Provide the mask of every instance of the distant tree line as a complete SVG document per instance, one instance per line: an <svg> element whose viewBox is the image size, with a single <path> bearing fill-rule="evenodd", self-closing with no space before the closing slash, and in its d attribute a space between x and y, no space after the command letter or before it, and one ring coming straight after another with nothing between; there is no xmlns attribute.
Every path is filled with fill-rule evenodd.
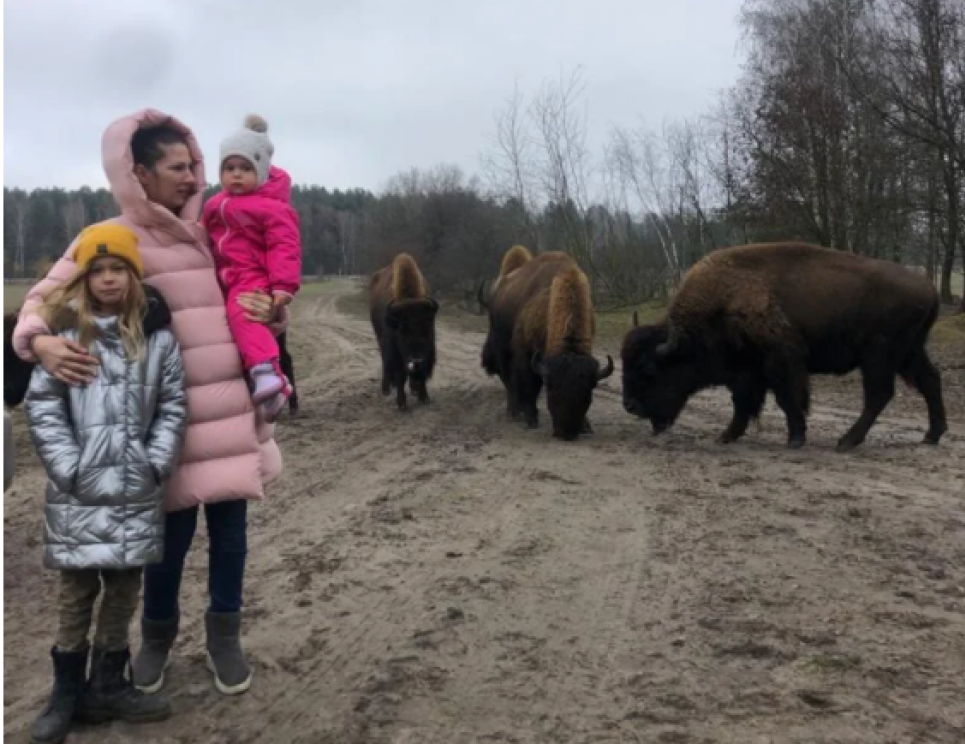
<svg viewBox="0 0 965 744"><path fill-rule="evenodd" d="M704 115L635 129L614 125L597 152L590 147L580 70L527 94L517 89L495 117L493 135L476 176L445 164L395 175L378 194L360 189L343 191L314 186L295 186L292 199L301 217L305 274L366 274L388 263L398 251L413 253L435 290L472 297L479 282L494 275L503 251L517 242L536 250L565 250L589 273L596 295L613 304L641 301L668 292L693 262L722 245L792 238L902 262L932 276L945 302L953 302L954 279L965 258L965 4L959 0L746 0L740 18L746 57L740 80ZM106 190L41 189L30 192L5 188L5 266L8 276L36 276L84 225L109 217L116 209Z"/></svg>

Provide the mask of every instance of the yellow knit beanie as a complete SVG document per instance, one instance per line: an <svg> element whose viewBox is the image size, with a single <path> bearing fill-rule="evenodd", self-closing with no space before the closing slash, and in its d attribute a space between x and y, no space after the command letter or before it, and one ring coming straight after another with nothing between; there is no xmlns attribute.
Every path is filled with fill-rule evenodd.
<svg viewBox="0 0 965 744"><path fill-rule="evenodd" d="M134 270L138 278L143 278L143 262L138 249L138 236L130 229L121 225L108 223L94 225L87 228L80 234L74 258L80 270L86 269L93 260L106 256L115 256L128 262Z"/></svg>

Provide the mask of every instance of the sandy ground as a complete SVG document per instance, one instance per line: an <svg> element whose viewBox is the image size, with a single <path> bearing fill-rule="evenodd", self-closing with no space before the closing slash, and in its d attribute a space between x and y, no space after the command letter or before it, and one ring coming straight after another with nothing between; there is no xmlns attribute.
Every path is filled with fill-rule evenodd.
<svg viewBox="0 0 965 744"><path fill-rule="evenodd" d="M256 675L249 694L228 700L215 693L204 664L202 617L207 562L203 529L191 557L183 594L185 617L167 687L176 713L168 722L141 727L116 724L72 733L72 742L362 743L575 742L754 743L965 742L965 353L956 349L941 356L952 430L937 449L917 445L925 426L924 402L903 387L860 451L839 456L833 446L858 413L860 393L854 380L817 385L808 448L787 452L783 419L770 401L761 426L738 445L717 446L713 439L728 421L729 401L722 392L699 396L670 433L655 439L619 405L619 372L601 387L591 412L597 435L577 443L557 443L544 428L529 432L504 420L502 387L478 368L482 334L442 329L432 405L402 416L378 391L379 360L368 323L340 313L337 296L327 293L299 301L291 339L304 411L278 428L288 469L268 500L252 507L245 640ZM54 575L39 568L41 475L19 420L20 479L4 499L4 731L8 741L21 743L48 690Z"/></svg>

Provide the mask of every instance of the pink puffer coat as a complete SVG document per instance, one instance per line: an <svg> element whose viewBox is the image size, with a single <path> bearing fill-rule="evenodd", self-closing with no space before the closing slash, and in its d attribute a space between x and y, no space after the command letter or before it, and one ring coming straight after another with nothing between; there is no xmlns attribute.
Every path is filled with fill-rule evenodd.
<svg viewBox="0 0 965 744"><path fill-rule="evenodd" d="M204 171L201 151L191 131L177 120L157 110L146 109L113 122L105 132L102 143L103 164L114 197L123 214L111 221L123 224L138 233L145 270L145 281L162 292L173 314L172 329L182 350L186 377L189 419L182 458L166 490L165 507L171 512L198 504L242 498L263 499L265 485L281 473L281 455L273 437L273 426L261 422L253 409L240 358L227 324L225 307L207 237L199 223L203 199ZM139 128L166 124L184 132L195 162L194 173L200 191L185 204L180 217L149 200L133 172L132 136ZM36 361L29 348L32 337L49 331L41 318L32 311L53 288L73 275L76 266L72 258L76 246L72 244L63 257L28 294L13 339L15 351L25 360Z"/></svg>

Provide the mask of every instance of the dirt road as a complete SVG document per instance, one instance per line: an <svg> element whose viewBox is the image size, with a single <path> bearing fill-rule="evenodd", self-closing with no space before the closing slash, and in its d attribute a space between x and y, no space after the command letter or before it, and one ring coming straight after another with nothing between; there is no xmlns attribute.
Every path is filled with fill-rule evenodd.
<svg viewBox="0 0 965 744"><path fill-rule="evenodd" d="M252 508L245 642L257 676L249 694L228 700L215 693L204 665L202 618L207 541L196 542L185 579L184 622L167 686L177 714L168 722L137 729L121 724L78 732L69 741L105 744L124 741L250 743L703 742L963 742L965 734L965 368L944 371L952 431L937 449L917 445L926 423L924 403L903 387L862 450L836 455L833 444L856 416L861 393L853 381L816 387L808 448L787 452L783 420L770 401L760 429L735 446L717 446L713 438L728 423L729 403L724 394L701 395L669 434L655 439L619 405L619 372L602 386L590 411L597 435L574 444L551 440L546 426L531 432L505 421L502 387L478 368L481 335L442 329L432 405L402 416L378 391L378 357L368 324L340 313L336 295L300 300L291 339L304 411L278 429L288 469L268 500ZM5 734L20 743L48 688L54 577L39 568L40 476L21 423L19 483L5 498Z"/></svg>

